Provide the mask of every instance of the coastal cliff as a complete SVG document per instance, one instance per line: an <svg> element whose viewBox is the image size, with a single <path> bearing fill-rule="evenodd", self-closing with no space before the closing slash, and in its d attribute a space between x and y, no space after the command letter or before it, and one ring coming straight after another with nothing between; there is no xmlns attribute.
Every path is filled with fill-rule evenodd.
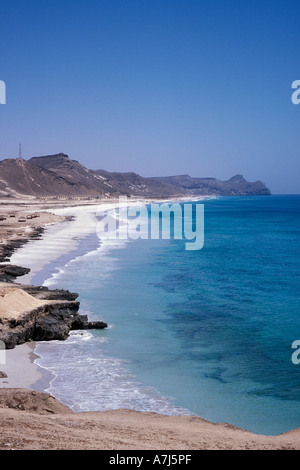
<svg viewBox="0 0 300 470"><path fill-rule="evenodd" d="M68 336L71 330L96 329L102 329L108 326L103 321L89 322L87 316L79 314L80 301L72 300L68 300L78 296L75 294L61 290L52 291L45 288L38 288L30 286L21 286L16 284L0 283L0 340L4 342L6 349L13 349L16 345L31 341L65 340Z"/></svg>

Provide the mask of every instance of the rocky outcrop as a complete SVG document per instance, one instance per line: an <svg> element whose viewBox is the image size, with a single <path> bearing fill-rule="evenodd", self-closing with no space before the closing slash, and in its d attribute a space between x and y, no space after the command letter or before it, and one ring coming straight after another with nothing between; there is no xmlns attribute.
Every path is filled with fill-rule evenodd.
<svg viewBox="0 0 300 470"><path fill-rule="evenodd" d="M0 340L4 342L7 349L13 349L16 345L24 343L31 340L36 341L64 340L68 337L71 330L96 329L102 329L107 327L107 323L100 321L89 322L87 316L79 314L79 310L80 302L76 301L77 294L61 290L51 291L46 288L38 288L30 286L21 286L15 285L9 289L4 290L9 293L10 305L14 306L13 301L14 295L16 299L16 307L6 311L0 312ZM24 306L24 311L19 313L18 309L20 304L20 297ZM30 304L33 308L27 308ZM21 290L22 296L19 295Z"/></svg>
<svg viewBox="0 0 300 470"><path fill-rule="evenodd" d="M63 340L67 338L71 330L80 329L102 329L107 327L106 323L102 321L89 322L87 316L79 313L80 303L76 300L79 294L60 289L51 290L46 287L16 284L16 278L29 273L29 268L7 264L0 264L0 341L4 341L6 349L11 349L18 345L32 340L36 341ZM5 263L9 262L12 253L23 244L34 238L39 238L44 229L43 227L36 227L20 239L13 239L0 245L0 262Z"/></svg>
<svg viewBox="0 0 300 470"><path fill-rule="evenodd" d="M16 278L24 275L29 273L31 269L27 268L13 265L6 264L4 265L0 265L0 282L11 282L15 280Z"/></svg>
<svg viewBox="0 0 300 470"><path fill-rule="evenodd" d="M43 286L39 286L23 285L22 288L24 291L36 298L42 300L58 300L56 301L62 300L75 301L78 297L78 293L71 292L67 290L59 289L55 289L51 290L47 287Z"/></svg>
<svg viewBox="0 0 300 470"><path fill-rule="evenodd" d="M29 241L32 240L36 240L40 239L43 232L44 232L44 228L42 227L37 227L32 229L31 233L26 233L26 236L23 236L19 238L14 239L10 239L9 241L4 244L0 244L0 262L9 262L10 259L14 251L18 249ZM0 273L1 275L1 270Z"/></svg>

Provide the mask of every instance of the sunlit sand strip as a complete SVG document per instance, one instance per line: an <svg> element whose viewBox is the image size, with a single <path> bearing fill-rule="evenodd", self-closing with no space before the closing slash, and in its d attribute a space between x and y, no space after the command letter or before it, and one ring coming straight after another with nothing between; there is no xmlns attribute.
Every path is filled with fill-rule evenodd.
<svg viewBox="0 0 300 470"><path fill-rule="evenodd" d="M68 207L48 210L54 214L64 216L73 216L74 220L60 222L46 227L41 240L32 240L14 253L11 258L11 264L27 267L31 269L30 273L17 279L19 283L26 284L30 284L33 277L50 263L56 260L60 257L69 253L77 248L81 240L91 234L96 233L96 228L98 221L96 215L119 207L117 202L91 206Z"/></svg>

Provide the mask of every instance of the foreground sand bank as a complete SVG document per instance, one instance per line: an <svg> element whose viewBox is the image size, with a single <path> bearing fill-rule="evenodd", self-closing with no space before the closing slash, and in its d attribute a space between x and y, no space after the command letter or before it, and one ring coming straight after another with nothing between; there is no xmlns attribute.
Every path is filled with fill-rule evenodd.
<svg viewBox="0 0 300 470"><path fill-rule="evenodd" d="M247 432L226 424L213 424L197 417L185 416L176 417L126 410L121 410L102 412L73 413L49 395L24 389L1 389L0 394L0 416L1 424L0 449L13 449L90 450L214 450L246 450L264 449L268 450L285 449L300 449L300 430L274 437L260 436Z"/></svg>
<svg viewBox="0 0 300 470"><path fill-rule="evenodd" d="M300 449L300 429L277 436L261 436L237 428L229 424L213 424L198 417L188 416L164 416L159 414L126 410L74 413L67 407L61 404L54 398L39 392L47 389L53 375L33 362L38 357L34 352L35 343L31 342L16 347L15 349L6 351L6 364L1 364L0 368L8 377L0 379L0 418L1 422L0 449L66 449L75 450L79 449L120 450L183 450L214 449L222 450L291 449Z"/></svg>

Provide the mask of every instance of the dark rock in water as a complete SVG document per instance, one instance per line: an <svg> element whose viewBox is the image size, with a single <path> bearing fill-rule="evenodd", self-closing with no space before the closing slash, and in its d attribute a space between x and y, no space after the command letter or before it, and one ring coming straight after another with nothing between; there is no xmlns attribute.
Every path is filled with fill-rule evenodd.
<svg viewBox="0 0 300 470"><path fill-rule="evenodd" d="M72 329L75 330L80 330L87 329L88 322L88 318L87 315L77 315L72 324Z"/></svg>
<svg viewBox="0 0 300 470"><path fill-rule="evenodd" d="M85 315L78 315L72 324L72 330L76 330L95 329L102 329L107 328L108 324L102 321L88 321L88 317Z"/></svg>
<svg viewBox="0 0 300 470"><path fill-rule="evenodd" d="M89 321L87 325L86 329L103 329L108 327L108 324L104 322L100 321Z"/></svg>

